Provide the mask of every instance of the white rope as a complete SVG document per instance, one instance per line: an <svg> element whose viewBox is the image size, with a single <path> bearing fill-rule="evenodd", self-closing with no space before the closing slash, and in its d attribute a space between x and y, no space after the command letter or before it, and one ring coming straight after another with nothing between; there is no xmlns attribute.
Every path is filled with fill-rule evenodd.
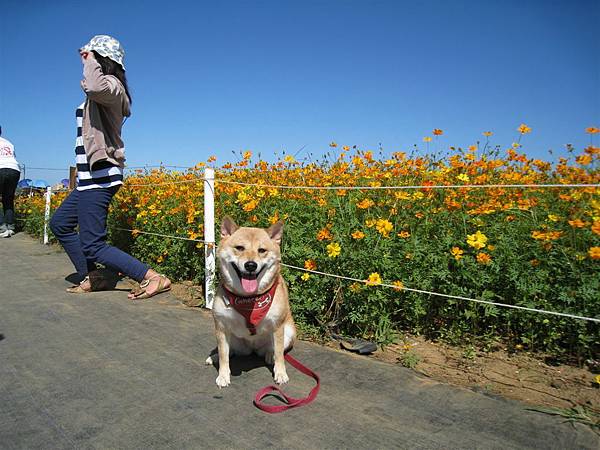
<svg viewBox="0 0 600 450"><path fill-rule="evenodd" d="M297 186L275 185L248 183L223 180L219 179L215 179L216 183L232 184L270 188L285 189L299 189L322 190L384 190L407 189L445 189L468 188L577 188L600 187L600 184L506 184L474 185L410 185L388 186Z"/></svg>
<svg viewBox="0 0 600 450"><path fill-rule="evenodd" d="M389 287L397 290L401 290L453 299L462 300L502 307L510 308L527 311L559 316L589 321L600 323L600 318L592 318L557 312L519 306L489 301L439 293L404 287L400 288L399 286L382 283L378 283L371 286L376 286ZM310 270L300 267L281 263L284 266L290 268L307 272L361 283L366 284L366 280L357 279L318 271Z"/></svg>
<svg viewBox="0 0 600 450"><path fill-rule="evenodd" d="M461 300L515 309L577 319L600 323L600 319L581 316L557 312L519 306L465 297L445 294L422 290L404 287L400 288L394 285L382 283L378 283L371 286L389 287L397 290L401 290L430 295L446 298ZM310 273L366 284L368 281L359 279L348 277L307 269L300 267L282 263L282 266ZM207 244L215 244L199 240L169 235L141 231L114 227L114 229L169 238L199 242Z"/></svg>
<svg viewBox="0 0 600 450"><path fill-rule="evenodd" d="M230 181L216 178L214 183L230 184L265 188L286 189L323 190L394 190L437 189L462 189L485 188L489 189L494 188L600 188L600 184L511 184L467 185L409 185L387 186L304 186L276 185ZM197 179L173 181L160 183L136 184L131 184L127 183L126 186L131 187L157 186L174 184L197 183L205 181L199 178Z"/></svg>
<svg viewBox="0 0 600 450"><path fill-rule="evenodd" d="M162 234L143 231L135 229L128 229L117 227L110 227L113 229L125 231L129 231L135 234L145 234L157 236L166 238L170 238L174 239L192 241L197 242L205 244L211 244L211 243L203 240L193 239L170 235L166 235Z"/></svg>

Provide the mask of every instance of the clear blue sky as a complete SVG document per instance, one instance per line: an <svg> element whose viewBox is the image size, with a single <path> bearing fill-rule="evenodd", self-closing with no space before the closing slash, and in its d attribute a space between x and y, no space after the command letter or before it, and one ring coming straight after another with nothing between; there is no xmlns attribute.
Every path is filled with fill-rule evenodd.
<svg viewBox="0 0 600 450"><path fill-rule="evenodd" d="M571 143L581 150L590 141L583 129L600 125L600 2L596 0L496 0L382 1L360 0L236 1L55 1L3 0L0 9L0 121L6 138L14 142L20 161L30 167L67 167L74 162L75 108L84 99L79 84L82 70L77 50L95 34L110 34L120 40L126 51L125 63L134 100L133 114L123 130L129 166L162 163L189 166L216 154L219 164L234 159L232 152L249 149L272 161L283 150L293 153L305 146L299 157L323 155L331 141L377 151L380 142L386 153L409 150L436 127L445 130L439 146L471 146L487 129L495 132L491 142L507 147L516 139L518 125L524 121L534 132L524 137L525 151L531 156L548 158L548 149L564 155L564 144ZM30 170L26 176L55 182L65 174Z"/></svg>

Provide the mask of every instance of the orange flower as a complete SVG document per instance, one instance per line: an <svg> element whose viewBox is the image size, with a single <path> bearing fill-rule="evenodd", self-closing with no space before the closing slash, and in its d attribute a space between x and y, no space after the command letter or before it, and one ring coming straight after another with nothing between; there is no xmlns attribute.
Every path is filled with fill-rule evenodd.
<svg viewBox="0 0 600 450"><path fill-rule="evenodd" d="M518 129L519 133L523 134L527 134L531 132L532 130L531 128L524 124L521 124Z"/></svg>
<svg viewBox="0 0 600 450"><path fill-rule="evenodd" d="M591 247L588 252L589 255L591 259L595 260L599 260L600 258L600 247Z"/></svg>
<svg viewBox="0 0 600 450"><path fill-rule="evenodd" d="M305 269L315 271L317 266L315 260L311 259L309 259L305 261L304 264Z"/></svg>
<svg viewBox="0 0 600 450"><path fill-rule="evenodd" d="M400 291L404 289L404 283L398 280L396 281L394 281L393 284L396 287L392 288L397 291Z"/></svg>
<svg viewBox="0 0 600 450"><path fill-rule="evenodd" d="M438 136L443 134L443 130L439 129L435 129L431 132L435 135Z"/></svg>
<svg viewBox="0 0 600 450"><path fill-rule="evenodd" d="M492 134L493 136L493 132L489 131L485 131L487 132L483 132L482 134L487 137L491 136Z"/></svg>
<svg viewBox="0 0 600 450"><path fill-rule="evenodd" d="M477 254L476 258L478 263L486 265L490 263L491 261L491 257L490 255L483 252L481 252Z"/></svg>
<svg viewBox="0 0 600 450"><path fill-rule="evenodd" d="M600 128L594 127L589 127L585 129L586 133L593 134L595 134L600 133Z"/></svg>
<svg viewBox="0 0 600 450"><path fill-rule="evenodd" d="M579 219L574 219L576 220L569 220L568 222L571 227L576 228L582 228L586 226L588 224Z"/></svg>
<svg viewBox="0 0 600 450"><path fill-rule="evenodd" d="M600 220L595 220L597 221L594 221L592 226L591 229L594 234L599 235L600 235Z"/></svg>
<svg viewBox="0 0 600 450"><path fill-rule="evenodd" d="M357 207L361 209L367 209L375 204L371 199L366 198L361 201L357 203Z"/></svg>
<svg viewBox="0 0 600 450"><path fill-rule="evenodd" d="M317 233L317 240L320 241L327 240L331 240L333 237L330 231L327 227L323 228Z"/></svg>
<svg viewBox="0 0 600 450"><path fill-rule="evenodd" d="M402 232L398 233L398 237L399 237L403 239L407 239L406 238L410 237L410 232L406 231L400 231Z"/></svg>
<svg viewBox="0 0 600 450"><path fill-rule="evenodd" d="M351 235L354 239L359 240L364 238L365 236L365 235L362 231L356 230L358 231L354 231Z"/></svg>

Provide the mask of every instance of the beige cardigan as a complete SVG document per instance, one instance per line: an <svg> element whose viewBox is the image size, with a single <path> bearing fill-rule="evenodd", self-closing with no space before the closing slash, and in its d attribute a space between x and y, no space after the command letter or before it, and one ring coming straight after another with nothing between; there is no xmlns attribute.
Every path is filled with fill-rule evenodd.
<svg viewBox="0 0 600 450"><path fill-rule="evenodd" d="M115 76L103 74L99 64L92 56L84 60L83 79L80 85L87 96L84 108L82 131L83 141L86 154L91 170L95 163L103 161L109 162L123 168L125 163L124 144L121 138L121 131L124 118L130 116L130 104L124 86Z"/></svg>

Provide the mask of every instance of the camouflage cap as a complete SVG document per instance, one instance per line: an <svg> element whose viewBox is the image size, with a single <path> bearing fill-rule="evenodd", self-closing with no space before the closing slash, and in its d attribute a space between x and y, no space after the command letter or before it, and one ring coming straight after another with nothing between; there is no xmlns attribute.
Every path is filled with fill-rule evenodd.
<svg viewBox="0 0 600 450"><path fill-rule="evenodd" d="M95 51L102 56L107 57L121 65L125 71L123 60L125 54L124 50L119 41L112 37L107 35L96 35L84 46L79 50L85 52Z"/></svg>

